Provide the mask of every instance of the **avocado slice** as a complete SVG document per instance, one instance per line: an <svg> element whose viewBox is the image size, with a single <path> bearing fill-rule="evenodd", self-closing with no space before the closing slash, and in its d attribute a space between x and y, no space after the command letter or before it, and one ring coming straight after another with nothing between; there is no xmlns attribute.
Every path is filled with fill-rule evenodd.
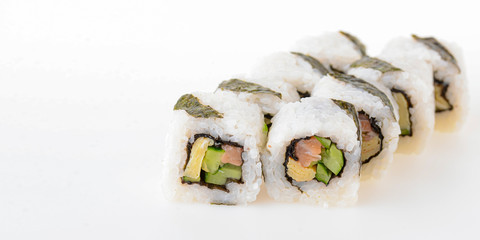
<svg viewBox="0 0 480 240"><path fill-rule="evenodd" d="M344 165L343 153L337 148L335 144L332 143L330 149L327 149L321 153L322 158L321 160L324 165L331 171L336 175L340 172Z"/></svg>
<svg viewBox="0 0 480 240"><path fill-rule="evenodd" d="M324 164L320 163L318 163L317 166L316 174L315 176L317 180L322 182L326 184L328 184L329 181L331 177L332 173Z"/></svg>
<svg viewBox="0 0 480 240"><path fill-rule="evenodd" d="M329 147L330 149L331 141L332 140L324 138L316 136L315 137L324 147L328 149Z"/></svg>
<svg viewBox="0 0 480 240"><path fill-rule="evenodd" d="M183 176L183 181L186 182L200 182L200 176L197 178L196 179L187 177L188 176Z"/></svg>
<svg viewBox="0 0 480 240"><path fill-rule="evenodd" d="M263 129L263 133L268 133L269 129L266 123L265 122L262 131Z"/></svg>
<svg viewBox="0 0 480 240"><path fill-rule="evenodd" d="M232 164L226 163L228 164L225 164L221 167L220 167L219 171L223 172L224 176L227 178L238 180L240 180L242 176L242 167L240 166L236 166Z"/></svg>
<svg viewBox="0 0 480 240"><path fill-rule="evenodd" d="M202 169L206 172L215 173L218 169L220 165L222 156L225 152L225 150L218 148L212 147L208 147L204 158L202 164Z"/></svg>
<svg viewBox="0 0 480 240"><path fill-rule="evenodd" d="M401 92L392 92L393 96L395 99L398 105L399 109L399 120L398 122L400 126L401 130L401 136L410 135L411 135L411 126L409 108L408 102L405 95Z"/></svg>

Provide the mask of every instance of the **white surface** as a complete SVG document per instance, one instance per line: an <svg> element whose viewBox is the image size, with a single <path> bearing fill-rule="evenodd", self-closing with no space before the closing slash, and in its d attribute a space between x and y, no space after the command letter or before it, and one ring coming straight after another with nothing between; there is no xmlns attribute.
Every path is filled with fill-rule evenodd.
<svg viewBox="0 0 480 240"><path fill-rule="evenodd" d="M0 239L210 239L220 237L235 239L254 237L262 239L373 239L478 239L480 220L480 162L477 154L480 116L479 99L479 34L474 23L480 22L476 6L462 1L439 2L403 1L391 2L342 1L285 3L255 1L238 3L195 1L189 2L167 1L27 1L2 0L0 4ZM164 136L173 104L181 94L198 90L212 91L220 81L234 74L246 71L255 59L273 51L287 49L298 37L336 29L350 30L367 44L371 54L377 53L389 38L414 32L423 35L433 35L459 43L464 49L468 69L471 109L464 130L449 134L435 133L423 154L415 156L398 156L384 180L361 185L359 203L355 207L342 209L324 209L313 206L274 203L263 190L255 203L246 207L231 207L166 203L161 196L159 176Z"/></svg>

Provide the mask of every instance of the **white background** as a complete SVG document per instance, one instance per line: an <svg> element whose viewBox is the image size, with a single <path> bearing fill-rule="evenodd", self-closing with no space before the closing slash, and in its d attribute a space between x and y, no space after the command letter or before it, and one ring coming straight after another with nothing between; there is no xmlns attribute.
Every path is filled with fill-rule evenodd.
<svg viewBox="0 0 480 240"><path fill-rule="evenodd" d="M478 146L480 115L479 24L478 8L470 1L394 1L293 1L289 3L274 1L211 2L207 1L37 1L1 0L0 5L0 239L243 239L247 238L274 239L480 239L480 190ZM263 190L257 201L246 207L233 207L167 203L162 196L159 174L165 136L174 103L181 94L196 91L213 91L219 82L235 74L247 71L257 58L274 51L287 50L298 38L340 29L351 32L365 42L371 55L375 55L390 38L412 33L434 36L456 42L463 47L466 60L471 108L463 130L447 134L435 133L423 154L414 156L397 156L387 176L380 181L366 183L361 186L358 204L350 208L323 209L316 206L274 203Z"/></svg>

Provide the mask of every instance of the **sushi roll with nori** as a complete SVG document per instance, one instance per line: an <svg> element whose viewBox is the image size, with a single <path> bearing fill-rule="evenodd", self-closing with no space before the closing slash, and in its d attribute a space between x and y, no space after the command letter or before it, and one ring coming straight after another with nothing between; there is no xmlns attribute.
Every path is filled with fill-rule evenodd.
<svg viewBox="0 0 480 240"><path fill-rule="evenodd" d="M350 64L358 60L364 56L366 56L366 47L358 38L344 31L340 31L338 32L327 32L321 35L312 37L308 37L300 40L293 46L292 50L312 57L316 59L329 69L339 72L346 72L348 69Z"/></svg>
<svg viewBox="0 0 480 240"><path fill-rule="evenodd" d="M264 115L266 126L270 127L271 123L271 119L285 103L298 101L300 98L295 88L291 85L285 82L279 81L272 81L269 79L249 79L245 77L240 78L236 78L224 81L220 83L216 91L226 91L235 93L240 100L256 104L260 107Z"/></svg>
<svg viewBox="0 0 480 240"><path fill-rule="evenodd" d="M413 34L411 38L397 38L388 43L384 49L383 53L390 56L400 56L404 58L410 58L421 59L430 65L432 76L429 83L434 87L435 110L435 129L442 131L451 131L459 128L465 120L464 116L467 110L467 98L465 71L462 54L460 49L456 44L440 41L432 37L420 37Z"/></svg>
<svg viewBox="0 0 480 240"><path fill-rule="evenodd" d="M298 102L286 104L273 118L267 144L267 153L263 159L265 182L268 193L274 200L290 202L298 201L326 206L343 206L350 205L356 202L359 185L360 155L360 142L358 124L355 119L356 113L350 104L340 101L334 101L326 98L308 97Z"/></svg>
<svg viewBox="0 0 480 240"><path fill-rule="evenodd" d="M264 147L266 136L263 119L263 114L257 105L239 100L232 92L218 92L216 93L203 93L185 94L179 99L174 108L173 121L166 139L166 155L163 162L163 184L167 197L173 200L202 202L216 204L245 204L255 200L262 183L262 174L260 158L260 150Z"/></svg>
<svg viewBox="0 0 480 240"><path fill-rule="evenodd" d="M400 132L400 128L397 121L398 117L398 113L394 110L396 104L392 96L388 94L388 89L380 85L373 82L371 83L353 76L336 72L324 76L317 84L312 92L312 96L325 97L344 101L354 105L359 117L362 138L361 153L361 162L362 160L361 174L362 180L381 177L385 170L393 159L393 153L397 147Z"/></svg>
<svg viewBox="0 0 480 240"><path fill-rule="evenodd" d="M253 79L262 79L273 84L285 84L292 85L297 91L300 97L309 97L316 83L329 71L321 64L310 56L295 52L277 52L266 57L256 64L247 76Z"/></svg>
<svg viewBox="0 0 480 240"><path fill-rule="evenodd" d="M434 125L434 110L433 87L429 82L432 76L432 72L430 66L423 61L413 58L404 58L396 56L390 56L386 54L380 54L379 58L375 58L366 56L352 64L348 72L350 74L368 81L373 81L381 83L390 90L398 107L399 118L398 120L401 131L397 152L404 153L418 153L422 151L433 131Z"/></svg>

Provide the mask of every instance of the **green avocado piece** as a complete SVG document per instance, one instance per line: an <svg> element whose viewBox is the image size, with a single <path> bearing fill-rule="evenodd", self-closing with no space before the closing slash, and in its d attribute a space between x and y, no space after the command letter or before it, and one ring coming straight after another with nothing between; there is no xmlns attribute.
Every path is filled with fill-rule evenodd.
<svg viewBox="0 0 480 240"><path fill-rule="evenodd" d="M200 176L197 178L196 179L185 176L183 176L183 181L186 182L200 182Z"/></svg>
<svg viewBox="0 0 480 240"><path fill-rule="evenodd" d="M316 136L315 137L324 147L328 149L329 147L330 149L331 141L332 140L324 138Z"/></svg>
<svg viewBox="0 0 480 240"><path fill-rule="evenodd" d="M202 164L202 168L205 172L214 173L217 171L220 165L221 161L221 159L225 151L224 149L212 147L208 147L204 158Z"/></svg>
<svg viewBox="0 0 480 240"><path fill-rule="evenodd" d="M219 169L216 173L212 173L208 172L205 173L205 182L208 183L218 185L225 185L227 180L227 178L224 173L224 172Z"/></svg>
<svg viewBox="0 0 480 240"><path fill-rule="evenodd" d="M240 180L242 176L242 167L240 166L236 166L232 164L227 163L220 168L219 171L222 171L225 177L228 178L238 180Z"/></svg>
<svg viewBox="0 0 480 240"><path fill-rule="evenodd" d="M331 177L332 173L331 171L326 168L324 164L320 163L318 163L317 166L316 174L315 176L317 180L322 182L326 184L328 184L329 181Z"/></svg>
<svg viewBox="0 0 480 240"><path fill-rule="evenodd" d="M264 123L263 130L264 133L268 133L269 129L266 123Z"/></svg>
<svg viewBox="0 0 480 240"><path fill-rule="evenodd" d="M336 175L340 172L344 165L343 153L337 148L335 144L332 143L330 149L327 149L321 153L322 160L321 158L321 160L324 165L331 171Z"/></svg>
<svg viewBox="0 0 480 240"><path fill-rule="evenodd" d="M408 129L403 129L402 127L401 132L400 136L401 135L402 136L406 136L411 134L411 131Z"/></svg>

